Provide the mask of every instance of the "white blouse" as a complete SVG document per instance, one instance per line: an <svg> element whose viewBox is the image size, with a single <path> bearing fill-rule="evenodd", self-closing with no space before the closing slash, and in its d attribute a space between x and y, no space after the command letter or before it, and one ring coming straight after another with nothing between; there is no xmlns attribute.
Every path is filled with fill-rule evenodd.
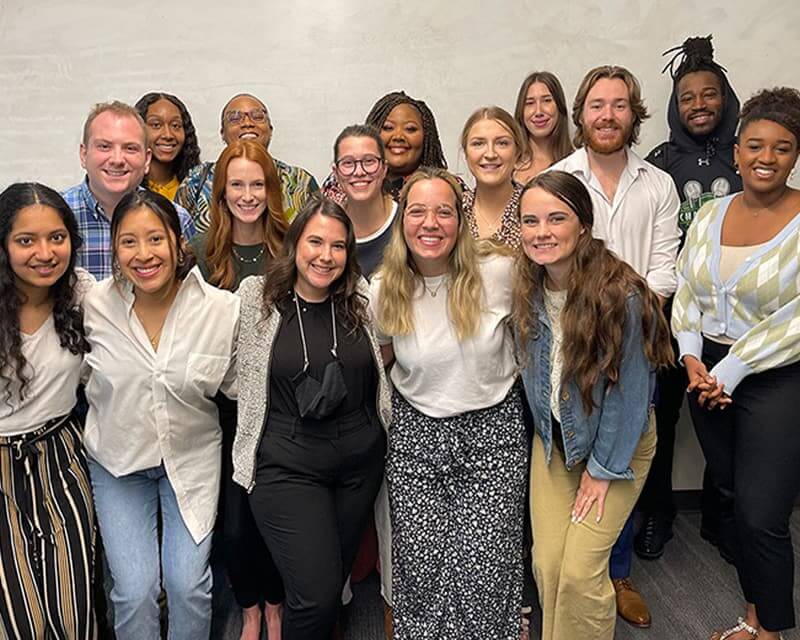
<svg viewBox="0 0 800 640"><path fill-rule="evenodd" d="M26 360L25 374L28 380L21 400L19 394L19 383L14 373L9 371L12 380L10 402L5 402L6 385L0 386L0 436L12 436L30 432L40 428L50 420L70 413L76 404L76 392L80 379L81 356L72 354L68 349L61 347L52 313L33 334L22 334L22 353ZM93 285L94 278L84 269L76 269L78 280L75 291L76 303L80 304L87 290Z"/></svg>
<svg viewBox="0 0 800 640"><path fill-rule="evenodd" d="M513 339L508 323L511 312L511 280L512 258L498 255L480 259L479 266L484 288L484 299L477 334L459 342L448 312L448 282L445 276L425 279L425 286L419 283L413 303L414 333L402 336L377 335L380 343L393 345L395 360L390 376L397 391L417 410L430 417L441 418L492 406L502 401L513 386L517 373ZM371 307L375 309L382 281L378 274L370 283Z"/></svg>
<svg viewBox="0 0 800 640"><path fill-rule="evenodd" d="M119 285L111 278L102 281L89 292L84 302L87 337L93 350L84 357L89 370L86 392L89 405L84 441L88 454L116 477L159 466L162 462L176 496L183 520L197 543L211 532L215 517L220 484L221 438L217 408L212 398L220 391L235 398L235 350L239 319L239 297L206 284L196 266L184 279L164 322L157 353L153 348L142 325L133 309L134 296L130 285Z"/></svg>

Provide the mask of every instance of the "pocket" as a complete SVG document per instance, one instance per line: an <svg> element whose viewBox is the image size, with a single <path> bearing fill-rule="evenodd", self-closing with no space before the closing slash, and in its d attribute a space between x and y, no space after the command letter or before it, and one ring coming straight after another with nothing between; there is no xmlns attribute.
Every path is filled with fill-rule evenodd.
<svg viewBox="0 0 800 640"><path fill-rule="evenodd" d="M206 396L213 397L217 392L228 369L230 361L228 357L196 353L190 353L187 360L187 365L184 382L184 388L197 388Z"/></svg>

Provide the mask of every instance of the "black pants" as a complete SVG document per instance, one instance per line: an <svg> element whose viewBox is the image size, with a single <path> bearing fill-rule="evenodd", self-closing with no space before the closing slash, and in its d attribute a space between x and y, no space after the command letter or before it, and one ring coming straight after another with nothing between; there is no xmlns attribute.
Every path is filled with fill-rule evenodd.
<svg viewBox="0 0 800 640"><path fill-rule="evenodd" d="M655 410L658 442L655 456L644 487L636 507L643 513L653 515L670 522L676 517L676 507L673 496L672 476L676 429L688 382L688 378L684 367L679 364L659 371L657 379L657 394ZM719 489L715 486L707 467L703 477L701 528L714 537L718 535L721 516L722 500ZM671 314L671 299L664 310L668 319ZM677 343L673 340L673 349L676 361L679 355Z"/></svg>
<svg viewBox="0 0 800 640"><path fill-rule="evenodd" d="M383 478L386 441L384 430L361 410L348 419L336 422L280 420L271 414L258 452L255 488L250 496L250 503L259 529L273 555L286 589L282 631L284 640L329 640L336 622L343 584L355 557L360 539Z"/></svg>
<svg viewBox="0 0 800 640"><path fill-rule="evenodd" d="M246 491L232 480L232 448L237 418L237 404L220 394L215 399L218 405L223 438L223 491L222 510L224 514L223 541L226 570L236 602L241 608L249 608L265 601L271 604L280 604L285 597L282 579L254 519Z"/></svg>
<svg viewBox="0 0 800 640"><path fill-rule="evenodd" d="M734 390L731 405L724 410L707 410L698 406L695 393L689 399L692 418L711 473L725 500L733 509L723 508L721 533L732 551L743 593L747 601L755 605L760 624L769 631L778 631L794 627L793 586L794 560L789 524L794 501L800 491L800 422L796 409L800 394L800 362L748 376ZM728 352L727 346L704 340L702 360L709 370Z"/></svg>

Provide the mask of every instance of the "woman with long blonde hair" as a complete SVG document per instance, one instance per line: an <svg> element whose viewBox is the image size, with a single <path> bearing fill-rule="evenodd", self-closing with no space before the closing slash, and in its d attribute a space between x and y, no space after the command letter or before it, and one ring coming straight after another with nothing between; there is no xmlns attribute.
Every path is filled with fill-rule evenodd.
<svg viewBox="0 0 800 640"><path fill-rule="evenodd" d="M511 312L511 258L477 248L463 212L460 186L454 177L442 169L422 168L408 178L402 192L391 240L385 251L383 264L371 283L371 306L387 362L395 359L390 373L395 389L387 468L388 491L392 517L394 638L420 640L449 637L518 640L520 632L521 571L523 504L527 453L513 342L507 322Z"/></svg>
<svg viewBox="0 0 800 640"><path fill-rule="evenodd" d="M209 283L221 289L236 291L245 277L263 275L268 263L279 254L288 226L283 210L280 182L274 162L263 145L253 140L236 140L225 148L218 159L214 171L209 229L193 238L190 243L202 274ZM254 640L260 636L263 603L267 628L271 639L280 640L282 607L284 592L282 581L255 523L245 491L232 480L231 452L237 417L237 403L219 395L217 401L223 433L223 520L225 553L227 573L237 604L242 608L243 622L241 640Z"/></svg>

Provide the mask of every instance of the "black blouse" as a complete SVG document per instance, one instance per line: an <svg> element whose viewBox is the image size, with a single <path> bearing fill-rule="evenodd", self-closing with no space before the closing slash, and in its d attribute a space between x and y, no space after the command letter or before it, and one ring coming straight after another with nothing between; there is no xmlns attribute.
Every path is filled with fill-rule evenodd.
<svg viewBox="0 0 800 640"><path fill-rule="evenodd" d="M303 367L303 349L293 296L289 295L277 305L282 316L273 347L269 381L269 412L298 417L299 413L294 393L296 386L303 380L302 376L294 380ZM378 379L374 359L368 339L363 329L350 334L337 315L338 356L342 366L347 395L329 420L333 420L361 408L367 408L374 416ZM330 301L315 303L305 301L298 296L306 339L309 363L308 374L321 382L325 368L334 358L331 352L333 341Z"/></svg>

